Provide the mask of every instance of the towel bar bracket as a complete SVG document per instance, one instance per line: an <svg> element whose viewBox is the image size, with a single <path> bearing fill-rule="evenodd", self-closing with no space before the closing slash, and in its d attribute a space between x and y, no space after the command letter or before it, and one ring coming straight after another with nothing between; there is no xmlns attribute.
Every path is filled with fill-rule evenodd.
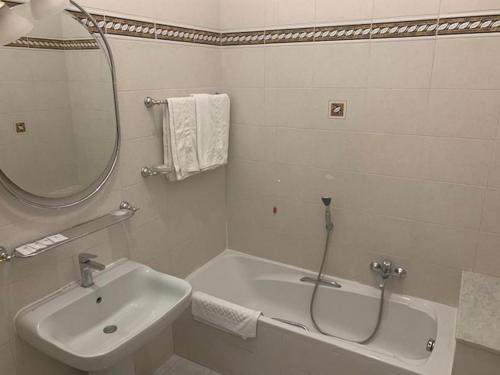
<svg viewBox="0 0 500 375"><path fill-rule="evenodd" d="M162 175L166 175L170 172L166 170L161 168L162 167L143 167L141 170L141 176L144 178L152 177Z"/></svg>
<svg viewBox="0 0 500 375"><path fill-rule="evenodd" d="M156 105L166 104L168 103L167 100L159 100L153 99L153 98L148 96L148 97L145 98L144 103L146 107L147 108L151 108Z"/></svg>

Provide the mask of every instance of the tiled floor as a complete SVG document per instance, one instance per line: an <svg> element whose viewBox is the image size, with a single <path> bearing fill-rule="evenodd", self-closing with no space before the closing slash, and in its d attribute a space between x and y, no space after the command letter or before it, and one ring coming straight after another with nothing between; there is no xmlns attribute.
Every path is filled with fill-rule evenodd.
<svg viewBox="0 0 500 375"><path fill-rule="evenodd" d="M155 372L154 375L221 375L216 372L197 364L175 355L171 359Z"/></svg>

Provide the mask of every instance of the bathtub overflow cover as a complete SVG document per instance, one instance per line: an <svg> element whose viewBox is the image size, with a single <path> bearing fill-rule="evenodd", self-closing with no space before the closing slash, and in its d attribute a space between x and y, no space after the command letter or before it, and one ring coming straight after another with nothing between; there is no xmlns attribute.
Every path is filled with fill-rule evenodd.
<svg viewBox="0 0 500 375"><path fill-rule="evenodd" d="M433 339L429 339L426 346L426 350L429 352L433 352L433 351L435 347L435 340Z"/></svg>
<svg viewBox="0 0 500 375"><path fill-rule="evenodd" d="M108 325L110 326L106 326L103 330L104 333L107 334L111 334L117 331L118 327L114 325Z"/></svg>

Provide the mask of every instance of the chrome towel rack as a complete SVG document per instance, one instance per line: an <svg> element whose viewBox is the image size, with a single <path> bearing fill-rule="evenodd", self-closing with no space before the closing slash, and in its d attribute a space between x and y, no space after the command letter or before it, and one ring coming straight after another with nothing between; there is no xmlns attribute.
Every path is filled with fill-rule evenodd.
<svg viewBox="0 0 500 375"><path fill-rule="evenodd" d="M162 100L155 99L149 96L144 99L144 104L146 107L147 108L151 108L157 105L168 104L168 99L160 99ZM213 95L219 95L219 93L217 92Z"/></svg>

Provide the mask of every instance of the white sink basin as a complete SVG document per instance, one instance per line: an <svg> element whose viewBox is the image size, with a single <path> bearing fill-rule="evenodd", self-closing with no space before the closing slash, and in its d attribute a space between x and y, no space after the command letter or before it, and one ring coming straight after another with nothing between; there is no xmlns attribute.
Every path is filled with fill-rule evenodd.
<svg viewBox="0 0 500 375"><path fill-rule="evenodd" d="M127 260L121 260L94 277L94 287L86 289L74 283L20 310L15 317L16 330L20 337L44 353L68 365L84 371L102 371L107 374L120 371L105 371L128 359L132 354L174 321L190 303L191 287L186 281L157 272L146 266ZM105 333L103 328L112 326L117 326L116 332Z"/></svg>

